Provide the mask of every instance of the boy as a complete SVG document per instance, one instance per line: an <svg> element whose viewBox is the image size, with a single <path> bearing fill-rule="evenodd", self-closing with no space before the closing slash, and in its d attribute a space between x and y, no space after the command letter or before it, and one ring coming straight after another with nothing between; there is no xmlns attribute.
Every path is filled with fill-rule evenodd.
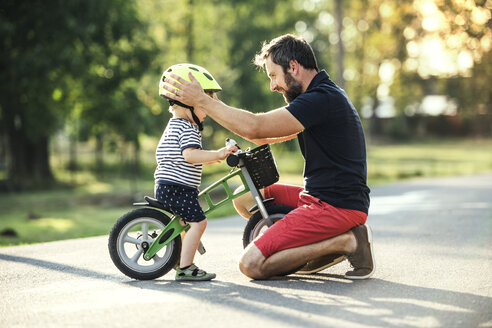
<svg viewBox="0 0 492 328"><path fill-rule="evenodd" d="M179 265L176 269L176 280L183 281L201 281L210 280L216 277L216 273L209 273L198 268L193 262L194 256L207 223L204 213L198 202L198 189L201 180L202 164L209 164L223 160L232 152L238 149L233 146L216 150L202 150L201 138L202 123L207 115L199 109L194 109L179 102L170 100L170 111L173 115L168 124L159 142L156 152L157 167L155 173L155 198L182 218L190 227L183 238L181 254ZM167 69L164 73L159 85L159 94L163 97L165 89L163 89L164 79L171 72L189 80L188 75L190 71L199 82L206 93L212 97L216 97L215 93L222 89L209 72L202 67L191 64L177 64ZM199 126L198 130L194 125Z"/></svg>

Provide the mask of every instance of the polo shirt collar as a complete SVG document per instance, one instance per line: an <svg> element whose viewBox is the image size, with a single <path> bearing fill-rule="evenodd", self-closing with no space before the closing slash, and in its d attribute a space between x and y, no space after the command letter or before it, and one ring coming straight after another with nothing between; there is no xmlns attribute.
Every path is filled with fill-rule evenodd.
<svg viewBox="0 0 492 328"><path fill-rule="evenodd" d="M310 83L306 91L317 86L318 85L324 82L328 82L330 80L329 76L325 70L323 69L316 74Z"/></svg>

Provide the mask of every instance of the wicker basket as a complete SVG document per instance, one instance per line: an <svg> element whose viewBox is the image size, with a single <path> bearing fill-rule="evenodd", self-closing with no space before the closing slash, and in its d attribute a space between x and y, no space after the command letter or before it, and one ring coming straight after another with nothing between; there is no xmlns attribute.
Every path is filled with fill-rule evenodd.
<svg viewBox="0 0 492 328"><path fill-rule="evenodd" d="M279 175L276 163L272 153L269 145L265 144L251 150L251 155L247 156L243 159L246 167L256 187L259 189L266 187L275 183L279 180Z"/></svg>

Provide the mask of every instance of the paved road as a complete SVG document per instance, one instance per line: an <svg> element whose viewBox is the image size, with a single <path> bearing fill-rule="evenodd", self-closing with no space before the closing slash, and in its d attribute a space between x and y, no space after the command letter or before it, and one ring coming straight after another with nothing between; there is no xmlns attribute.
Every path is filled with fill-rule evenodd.
<svg viewBox="0 0 492 328"><path fill-rule="evenodd" d="M237 259L241 251L241 234L245 221L237 217L211 221L203 240L209 252L196 260L206 268L215 268L218 278L212 282L198 283L176 283L172 272L155 281L140 282L128 279L113 266L107 251L107 236L0 249L0 327L100 327L161 327L170 325L188 327L465 327L492 327L492 173L461 178L425 179L373 188L370 221L374 231L377 272L371 280L354 282L343 278L343 274L349 267L346 261L315 275L293 275L281 281L251 281L237 271Z"/></svg>

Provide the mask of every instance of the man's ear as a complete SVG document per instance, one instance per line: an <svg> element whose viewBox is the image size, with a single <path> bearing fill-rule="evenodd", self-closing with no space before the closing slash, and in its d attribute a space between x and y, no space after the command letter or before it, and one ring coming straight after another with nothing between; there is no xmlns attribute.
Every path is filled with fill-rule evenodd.
<svg viewBox="0 0 492 328"><path fill-rule="evenodd" d="M294 76L298 74L299 72L300 64L295 60L290 60L289 65L289 67L292 71L292 73Z"/></svg>

